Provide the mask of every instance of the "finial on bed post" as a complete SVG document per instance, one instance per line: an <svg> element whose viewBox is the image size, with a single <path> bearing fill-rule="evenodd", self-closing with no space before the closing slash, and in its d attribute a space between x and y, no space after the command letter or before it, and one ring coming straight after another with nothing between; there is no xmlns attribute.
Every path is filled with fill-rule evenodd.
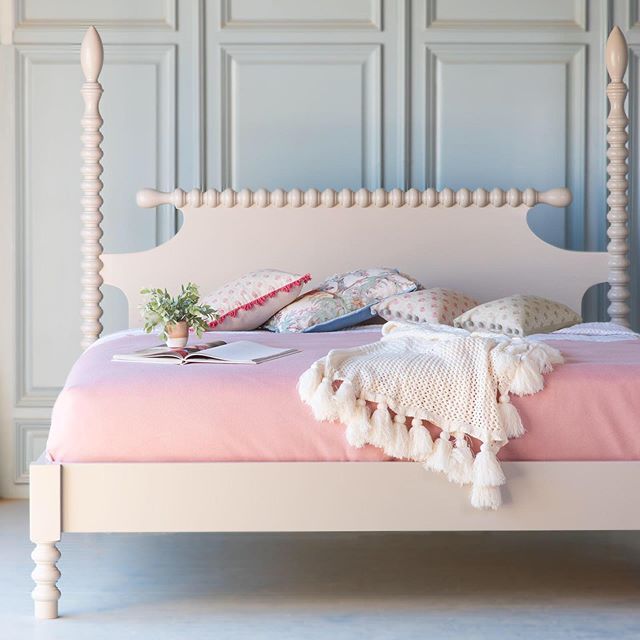
<svg viewBox="0 0 640 640"><path fill-rule="evenodd" d="M607 137L608 147L607 155L608 159L607 171L609 178L607 185L609 191L607 217L609 224L607 234L610 240L607 247L609 272L608 279L609 285L608 298L610 302L608 313L612 322L628 326L630 310L627 300L630 296L629 284L628 229L627 195L628 183L627 179L628 171L627 158L629 154L627 147L628 136L626 130L629 122L624 105L628 89L623 77L627 68L628 54L627 42L620 29L616 25L610 33L606 48L606 64L610 80L607 89L607 94L610 104L610 109L607 121L608 131Z"/></svg>
<svg viewBox="0 0 640 640"><path fill-rule="evenodd" d="M103 169L100 161L103 155L101 144L103 137L100 131L103 121L98 107L103 90L98 78L103 64L103 48L101 39L96 29L92 26L86 32L81 45L81 65L85 80L81 90L85 108L81 123L83 131L81 137L82 145L81 156L83 160L81 186L82 193L81 234L81 345L83 349L87 347L98 338L102 330L100 319L103 313L101 306L102 295L100 288L103 282L101 275L102 264L101 257L103 249L100 241L103 234L101 227L102 218L101 207L103 200L100 195L103 185L100 179Z"/></svg>

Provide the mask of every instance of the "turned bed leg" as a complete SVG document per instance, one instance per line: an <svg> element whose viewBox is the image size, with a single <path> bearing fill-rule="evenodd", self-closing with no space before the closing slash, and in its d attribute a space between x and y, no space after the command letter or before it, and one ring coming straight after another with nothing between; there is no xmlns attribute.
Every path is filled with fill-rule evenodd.
<svg viewBox="0 0 640 640"><path fill-rule="evenodd" d="M36 565L31 575L36 585L31 594L34 601L34 614L37 619L53 619L58 617L58 601L61 594L56 584L61 574L56 564L60 557L60 553L55 544L56 543L37 543L31 557Z"/></svg>
<svg viewBox="0 0 640 640"><path fill-rule="evenodd" d="M58 601L61 594L56 584L61 575L56 565L60 557L60 553L56 546L61 537L61 485L62 479L61 466L42 459L30 465L30 539L36 545L31 556L36 565L31 575L36 585L31 594L34 602L35 617L41 619L51 619L58 617Z"/></svg>

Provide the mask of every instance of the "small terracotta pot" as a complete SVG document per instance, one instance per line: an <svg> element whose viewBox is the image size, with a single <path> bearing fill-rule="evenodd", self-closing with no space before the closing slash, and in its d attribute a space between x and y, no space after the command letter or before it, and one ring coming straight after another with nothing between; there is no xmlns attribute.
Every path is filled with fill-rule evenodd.
<svg viewBox="0 0 640 640"><path fill-rule="evenodd" d="M168 338L166 343L169 348L182 348L186 346L189 338L188 325L186 321L182 321L177 323L171 324L166 326L166 331Z"/></svg>

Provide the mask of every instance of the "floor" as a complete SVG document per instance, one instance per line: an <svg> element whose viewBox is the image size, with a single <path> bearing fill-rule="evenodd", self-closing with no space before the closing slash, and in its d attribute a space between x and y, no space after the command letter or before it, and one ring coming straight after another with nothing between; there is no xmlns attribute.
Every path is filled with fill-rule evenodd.
<svg viewBox="0 0 640 640"><path fill-rule="evenodd" d="M27 504L23 501L0 501L0 640L95 639L240 638L263 639L413 639L565 639L640 639L640 533L433 534L93 535L67 535L61 543L61 619L37 622L31 618L30 545L27 532Z"/></svg>

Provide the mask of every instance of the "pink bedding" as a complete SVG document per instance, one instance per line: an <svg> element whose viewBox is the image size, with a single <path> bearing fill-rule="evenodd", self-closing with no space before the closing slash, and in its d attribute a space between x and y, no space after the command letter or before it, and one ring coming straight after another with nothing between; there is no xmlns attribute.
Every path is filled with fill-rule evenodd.
<svg viewBox="0 0 640 640"><path fill-rule="evenodd" d="M364 330L309 334L244 333L242 338L273 345L300 348L301 353L258 365L194 365L180 366L111 362L112 355L157 344L157 339L150 336L123 336L99 343L86 352L74 366L54 408L47 450L52 460L69 462L182 461L376 461L389 459L372 446L354 450L346 443L342 425L316 422L297 396L295 385L301 372L331 349L365 344L378 340L380 328ZM503 460L640 460L640 339L614 342L553 341L567 361L547 377L545 390L535 396L514 398L528 433L504 447L500 456ZM230 340L240 334L227 334Z"/></svg>

